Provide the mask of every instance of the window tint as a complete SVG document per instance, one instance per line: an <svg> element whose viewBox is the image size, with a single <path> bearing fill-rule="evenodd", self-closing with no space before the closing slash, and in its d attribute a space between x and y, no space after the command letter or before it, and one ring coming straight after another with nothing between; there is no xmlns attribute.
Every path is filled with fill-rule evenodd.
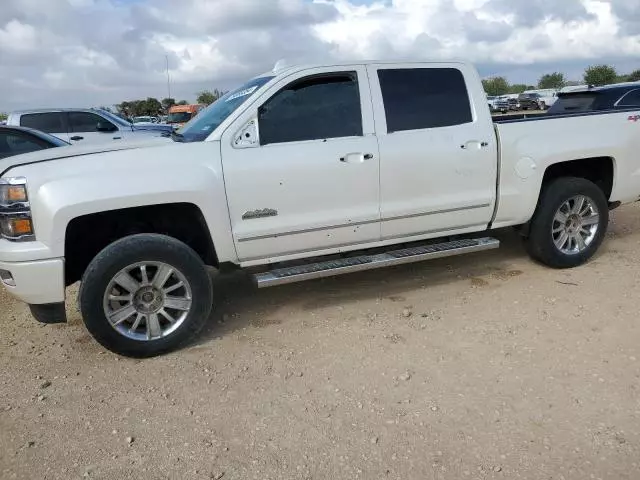
<svg viewBox="0 0 640 480"><path fill-rule="evenodd" d="M287 142L356 136L362 136L362 117L357 75L354 71L345 73L308 77L294 82L280 91L260 108L259 117L260 139L262 145Z"/></svg>
<svg viewBox="0 0 640 480"><path fill-rule="evenodd" d="M629 92L623 97L618 105L620 107L640 107L640 89L636 89Z"/></svg>
<svg viewBox="0 0 640 480"><path fill-rule="evenodd" d="M471 108L467 91L463 76L459 70L452 68L417 68L415 69L385 69L377 71L381 87L387 122L388 133L400 131L451 126L472 122Z"/></svg>
<svg viewBox="0 0 640 480"><path fill-rule="evenodd" d="M4 158L9 156L21 154L43 149L48 147L43 142L23 134L7 131L0 131L0 158Z"/></svg>
<svg viewBox="0 0 640 480"><path fill-rule="evenodd" d="M117 130L117 127L110 122L100 116L93 113L85 112L69 112L69 132L97 132L97 123L101 122L104 124L112 126L113 130Z"/></svg>
<svg viewBox="0 0 640 480"><path fill-rule="evenodd" d="M20 116L20 125L42 131L48 133L66 133L64 118L65 113L57 112L52 112L50 113L45 113L25 114Z"/></svg>

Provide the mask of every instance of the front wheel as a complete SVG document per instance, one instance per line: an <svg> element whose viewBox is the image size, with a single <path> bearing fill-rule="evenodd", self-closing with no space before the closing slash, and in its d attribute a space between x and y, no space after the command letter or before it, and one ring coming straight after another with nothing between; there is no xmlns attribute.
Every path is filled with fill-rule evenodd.
<svg viewBox="0 0 640 480"><path fill-rule="evenodd" d="M212 305L212 290L210 277L200 257L186 244L167 236L152 234L140 234L123 238L106 247L91 262L83 276L79 294L80 309L87 329L100 344L113 352L130 357L150 357L174 350L189 341L201 330L209 315Z"/></svg>
<svg viewBox="0 0 640 480"><path fill-rule="evenodd" d="M601 189L593 183L585 179L569 177L556 179L543 188L537 209L531 222L529 235L526 241L527 250L534 259L554 268L569 268L578 266L588 261L595 253L604 239L608 224L609 214L607 199Z"/></svg>

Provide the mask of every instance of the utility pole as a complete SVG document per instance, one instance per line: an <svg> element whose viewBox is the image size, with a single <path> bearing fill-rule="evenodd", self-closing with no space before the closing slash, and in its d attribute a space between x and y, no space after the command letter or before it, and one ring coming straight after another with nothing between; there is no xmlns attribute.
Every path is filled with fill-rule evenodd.
<svg viewBox="0 0 640 480"><path fill-rule="evenodd" d="M168 98L171 98L170 79L169 72L169 68L168 55L165 55L166 65L167 84L168 92Z"/></svg>

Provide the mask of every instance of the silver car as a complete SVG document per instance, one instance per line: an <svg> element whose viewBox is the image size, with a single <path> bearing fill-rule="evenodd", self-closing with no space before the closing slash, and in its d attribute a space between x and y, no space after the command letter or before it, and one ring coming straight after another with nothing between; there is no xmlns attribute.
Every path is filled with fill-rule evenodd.
<svg viewBox="0 0 640 480"><path fill-rule="evenodd" d="M27 127L53 135L65 141L72 143L89 144L106 143L118 141L149 138L155 136L161 136L163 132L169 133L174 130L169 126L153 125L154 128L144 127L138 127L123 119L104 110L96 109L41 109L12 112L8 117L7 125Z"/></svg>

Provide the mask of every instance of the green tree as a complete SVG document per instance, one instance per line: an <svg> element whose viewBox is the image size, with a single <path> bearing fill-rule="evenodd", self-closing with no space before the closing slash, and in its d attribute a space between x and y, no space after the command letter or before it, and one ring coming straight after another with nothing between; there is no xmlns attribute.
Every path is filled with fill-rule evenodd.
<svg viewBox="0 0 640 480"><path fill-rule="evenodd" d="M538 82L538 89L559 89L565 86L566 82L564 74L560 72L555 72L543 75Z"/></svg>
<svg viewBox="0 0 640 480"><path fill-rule="evenodd" d="M590 66L585 70L584 77L585 83L596 86L600 86L615 83L617 79L617 73L614 67L607 65L593 65L595 66Z"/></svg>
<svg viewBox="0 0 640 480"><path fill-rule="evenodd" d="M525 84L514 84L509 86L508 94L509 93L514 94L518 93L518 94L523 92L526 90L533 89L533 87Z"/></svg>
<svg viewBox="0 0 640 480"><path fill-rule="evenodd" d="M507 94L509 91L509 85L507 81L504 77L491 77L486 79L482 80L483 85L486 93L490 96L497 96Z"/></svg>
<svg viewBox="0 0 640 480"><path fill-rule="evenodd" d="M0 121L6 121L8 117L8 114L4 113L5 112L0 112Z"/></svg>
<svg viewBox="0 0 640 480"><path fill-rule="evenodd" d="M188 101L184 100L181 100L177 102L177 105L188 105Z"/></svg>
<svg viewBox="0 0 640 480"><path fill-rule="evenodd" d="M166 113L172 106L176 104L176 102L174 98L163 98L161 102L162 108Z"/></svg>
<svg viewBox="0 0 640 480"><path fill-rule="evenodd" d="M635 82L640 81L640 69L634 71L628 75L626 81Z"/></svg>
<svg viewBox="0 0 640 480"><path fill-rule="evenodd" d="M156 116L162 113L162 105L160 101L156 98L148 97L147 99L141 102L140 108L143 115L147 115Z"/></svg>
<svg viewBox="0 0 640 480"><path fill-rule="evenodd" d="M208 105L214 102L224 94L219 89L212 90L214 91L204 90L197 94L197 100L196 98L197 103L202 104Z"/></svg>

